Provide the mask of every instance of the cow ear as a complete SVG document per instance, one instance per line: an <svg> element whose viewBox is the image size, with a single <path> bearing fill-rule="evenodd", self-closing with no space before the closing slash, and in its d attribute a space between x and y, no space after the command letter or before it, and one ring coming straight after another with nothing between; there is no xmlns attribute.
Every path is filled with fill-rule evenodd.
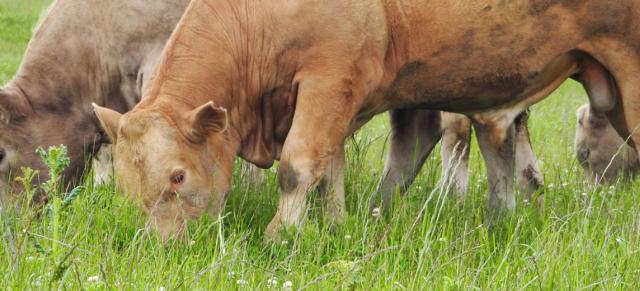
<svg viewBox="0 0 640 291"><path fill-rule="evenodd" d="M585 115L587 114L589 109L589 105L586 105L586 104L578 108L577 112L576 110L576 115L579 126L584 126Z"/></svg>
<svg viewBox="0 0 640 291"><path fill-rule="evenodd" d="M12 90L5 88L0 90L0 121L8 123L13 119L17 119L25 116L31 111L31 107L28 101L22 92L16 90Z"/></svg>
<svg viewBox="0 0 640 291"><path fill-rule="evenodd" d="M95 113L102 127L105 131L113 143L115 143L117 139L117 132L119 124L122 114L110 109L103 107L99 106L94 103L92 103Z"/></svg>
<svg viewBox="0 0 640 291"><path fill-rule="evenodd" d="M216 106L211 101L189 112L187 116L188 128L186 131L187 136L193 143L203 143L210 134L224 132L228 127L227 113L226 109Z"/></svg>

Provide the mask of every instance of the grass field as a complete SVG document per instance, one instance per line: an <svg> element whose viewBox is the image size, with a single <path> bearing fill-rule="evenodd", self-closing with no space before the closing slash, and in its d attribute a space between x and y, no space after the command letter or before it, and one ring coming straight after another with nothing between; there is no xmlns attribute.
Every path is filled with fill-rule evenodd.
<svg viewBox="0 0 640 291"><path fill-rule="evenodd" d="M567 83L551 97L533 108L530 126L535 150L541 160L546 186L546 199L542 209L519 202L516 213L490 230L483 223L486 211L486 193L485 169L476 146L472 152L470 194L464 204L445 197L434 187L439 177L439 152L434 152L414 185L391 217L378 220L370 216L367 201L378 181L383 165L384 143L388 135L387 119L384 115L371 122L350 141L346 177L348 216L344 225L332 233L322 222L321 200L313 196L308 221L299 235L275 244L264 244L262 232L275 212L278 192L275 171L269 171L264 186L251 186L236 175L230 199L220 219L205 218L191 224L188 241L163 244L151 233L144 231L145 217L110 187L93 189L88 182L78 198L65 208L37 218L29 211L18 212L9 206L8 215L18 252L15 264L6 240L8 234L3 217L0 250L0 289L86 289L91 290L136 289L154 290L233 289L319 290L346 289L420 290L491 289L611 289L632 290L640 288L640 182L593 188L584 184L582 171L573 157L573 137L575 130L575 109L587 99L577 83ZM6 83L17 69L34 25L49 0L0 0L0 83Z"/></svg>

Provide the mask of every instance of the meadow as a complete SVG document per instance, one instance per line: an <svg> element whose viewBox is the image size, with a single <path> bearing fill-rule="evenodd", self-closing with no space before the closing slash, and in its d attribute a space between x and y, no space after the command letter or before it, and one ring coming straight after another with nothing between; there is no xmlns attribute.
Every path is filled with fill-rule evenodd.
<svg viewBox="0 0 640 291"><path fill-rule="evenodd" d="M361 290L438 290L499 289L504 290L607 289L634 290L640 287L640 181L594 187L585 182L583 172L574 157L575 110L588 99L580 85L570 80L550 97L532 108L530 123L533 147L539 158L545 181L543 206L539 207L519 200L516 212L490 228L484 224L486 213L486 173L480 153L474 143L470 164L470 193L464 202L448 197L438 183L440 176L440 153L435 150L412 187L389 217L372 217L367 201L375 189L383 168L385 149L389 134L387 115L380 115L348 141L346 179L348 217L343 225L332 231L323 221L322 200L318 193L312 193L307 222L299 231L276 243L263 243L263 232L276 210L278 190L275 168L267 171L265 183L252 185L237 167L230 197L221 217L201 219L190 224L187 241L161 242L154 233L145 230L146 217L110 185L94 188L89 176L81 189L56 193L61 201L39 216L29 209L9 205L1 219L0 270L0 290L38 289L87 290L137 289L150 290L268 289L281 290ZM0 0L0 84L6 83L17 70L34 26L50 0ZM10 247L7 224L11 228L14 247ZM66 192L72 192L76 199L63 201Z"/></svg>

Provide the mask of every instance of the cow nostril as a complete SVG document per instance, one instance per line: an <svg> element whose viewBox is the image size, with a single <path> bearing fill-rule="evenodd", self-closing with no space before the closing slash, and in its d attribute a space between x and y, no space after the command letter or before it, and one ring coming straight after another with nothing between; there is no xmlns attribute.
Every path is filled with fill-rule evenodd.
<svg viewBox="0 0 640 291"><path fill-rule="evenodd" d="M4 149L0 148L0 162L1 164L4 160L6 156L6 153Z"/></svg>

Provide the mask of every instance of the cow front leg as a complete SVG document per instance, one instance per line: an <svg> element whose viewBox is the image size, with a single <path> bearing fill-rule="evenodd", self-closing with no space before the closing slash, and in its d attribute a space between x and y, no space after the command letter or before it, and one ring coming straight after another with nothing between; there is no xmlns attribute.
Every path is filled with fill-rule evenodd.
<svg viewBox="0 0 640 291"><path fill-rule="evenodd" d="M372 208L382 207L387 210L392 206L393 197L398 191L401 195L407 190L422 167L425 161L441 137L441 116L439 111L412 109L403 109L390 111L391 130L391 141L381 182L375 194L372 198L370 204Z"/></svg>
<svg viewBox="0 0 640 291"><path fill-rule="evenodd" d="M345 150L341 148L342 142L336 142L334 147L326 143L318 143L311 137L305 134L303 129L298 130L295 124L286 141L278 172L278 176L280 188L280 195L278 207L276 214L268 226L266 232L267 236L274 239L279 237L279 232L283 229L298 228L304 221L307 205L307 193L315 187L325 174L331 176L331 181L326 185L328 190L327 197L328 207L327 211L332 222L342 222L344 214L343 162L344 158L340 152ZM332 137L326 135L327 141ZM340 137L344 140L344 136Z"/></svg>
<svg viewBox="0 0 640 291"><path fill-rule="evenodd" d="M478 122L474 121L474 126L479 145L486 164L488 179L489 196L488 203L489 210L492 218L503 212L514 210L516 206L514 182L515 156L515 147L514 143L515 129L512 123L492 123Z"/></svg>
<svg viewBox="0 0 640 291"><path fill-rule="evenodd" d="M344 172L345 156L344 147L339 147L330 162L325 172L321 189L325 196L326 208L325 216L331 227L342 224L346 212L345 207Z"/></svg>
<svg viewBox="0 0 640 291"><path fill-rule="evenodd" d="M344 153L344 141L350 129L357 109L357 105L363 94L354 87L355 80L346 83L344 78L329 80L325 76L315 79L306 79L300 82L295 114L292 125L284 144L278 174L280 189L280 195L277 213L268 226L266 232L267 236L273 239L278 238L279 230L295 227L299 227L302 223L306 213L307 193L316 186L329 167L329 173L332 177L330 200L333 205L328 208L336 215L336 220L341 220L344 213L344 192L342 180Z"/></svg>

